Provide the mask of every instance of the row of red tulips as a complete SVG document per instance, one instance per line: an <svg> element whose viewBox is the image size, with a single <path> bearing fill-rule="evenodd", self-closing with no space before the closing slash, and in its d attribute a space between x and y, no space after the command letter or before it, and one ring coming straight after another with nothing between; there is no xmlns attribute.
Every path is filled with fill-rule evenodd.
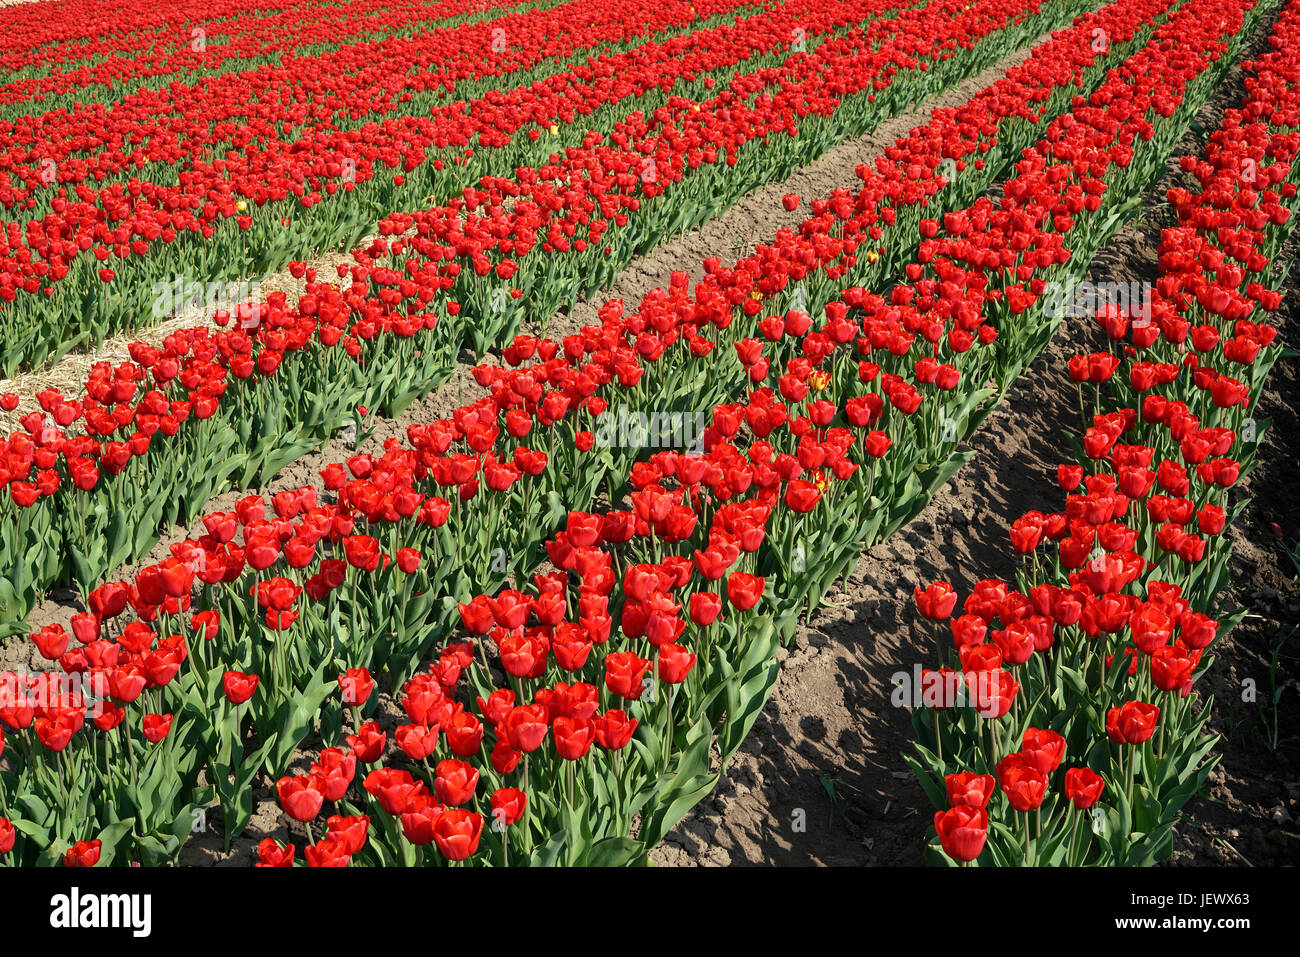
<svg viewBox="0 0 1300 957"><path fill-rule="evenodd" d="M1230 109L1201 156L1185 156L1180 165L1199 180L1200 190L1170 189L1168 197L1181 222L1162 234L1157 285L1141 311L1105 304L1094 317L1111 350L1075 357L1063 373L1080 385L1080 412L1090 405L1075 444L1079 459L1059 467L1056 478L1066 497L1061 512L1028 512L1009 527L1012 546L1027 557L1015 583L979 581L955 617L957 595L942 581L916 593L921 615L935 622L940 667L925 674L932 693L914 716L921 742L914 766L934 802L937 843L949 860L990 864L1145 864L1168 856L1182 807L1197 793L1218 760L1206 725L1213 702L1195 697L1196 682L1213 663L1212 646L1242 617L1221 599L1232 544L1224 530L1246 504L1233 490L1253 465L1260 431L1249 417L1278 351L1268 317L1281 300L1270 284L1276 253L1293 229L1300 136L1300 78L1294 46L1300 26L1300 3L1283 9L1268 39L1272 52L1245 64L1247 95L1240 110ZM1177 33L1181 49L1213 52L1220 30L1233 28L1248 5L1216 10L1198 38L1186 27ZM975 685L997 688L996 705L976 715L964 707ZM1247 28L1271 5L1262 4L1248 13Z"/></svg>

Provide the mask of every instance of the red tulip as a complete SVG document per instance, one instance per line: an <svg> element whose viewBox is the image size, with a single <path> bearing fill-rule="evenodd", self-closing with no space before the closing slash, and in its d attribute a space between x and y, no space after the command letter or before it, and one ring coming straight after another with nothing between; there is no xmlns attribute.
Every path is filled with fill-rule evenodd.
<svg viewBox="0 0 1300 957"><path fill-rule="evenodd" d="M314 845L306 845L305 850L305 859L309 867L347 867L350 863L350 856L345 845L337 840L323 839Z"/></svg>
<svg viewBox="0 0 1300 957"><path fill-rule="evenodd" d="M1020 755L1043 775L1051 775L1060 765L1065 753L1065 739L1055 731L1031 728L1025 730L1022 740Z"/></svg>
<svg viewBox="0 0 1300 957"><path fill-rule="evenodd" d="M273 839L268 837L263 839L258 845L257 850L259 860L255 867L292 867L295 855L295 846L291 843L281 845Z"/></svg>
<svg viewBox="0 0 1300 957"><path fill-rule="evenodd" d="M590 719L577 719L562 715L555 718L552 728L556 750L562 759L572 761L580 760L588 751L595 738L595 729Z"/></svg>
<svg viewBox="0 0 1300 957"><path fill-rule="evenodd" d="M1001 760L996 767L999 783L1013 808L1018 811L1025 812L1039 807L1045 795L1048 777L1019 754L1010 754Z"/></svg>
<svg viewBox="0 0 1300 957"><path fill-rule="evenodd" d="M342 702L348 706L361 706L369 700L375 688L375 683L367 669L363 667L349 669L337 679L342 695Z"/></svg>
<svg viewBox="0 0 1300 957"><path fill-rule="evenodd" d="M956 806L945 811L935 812L934 825L944 852L955 861L968 862L978 858L984 847L987 838L988 812L982 807Z"/></svg>
<svg viewBox="0 0 1300 957"><path fill-rule="evenodd" d="M522 818L527 802L525 793L517 788L499 788L493 794L490 801L493 812L493 819L502 827L513 825Z"/></svg>
<svg viewBox="0 0 1300 957"><path fill-rule="evenodd" d="M1194 671L1199 659L1198 653L1188 651L1181 643L1173 646L1163 646L1155 649L1151 656L1151 673L1153 682L1159 690L1167 692L1179 691L1185 695L1190 692Z"/></svg>
<svg viewBox="0 0 1300 957"><path fill-rule="evenodd" d="M450 808L439 815L434 825L434 840L439 851L447 860L458 861L466 859L477 850L484 820L478 813L459 808Z"/></svg>
<svg viewBox="0 0 1300 957"><path fill-rule="evenodd" d="M941 581L932 583L924 592L918 587L914 587L914 596L919 613L924 617L931 620L940 621L949 618L957 601L957 596L950 583Z"/></svg>
<svg viewBox="0 0 1300 957"><path fill-rule="evenodd" d="M422 761L436 751L438 742L438 727L430 728L422 724L407 724L398 727L395 732L394 739L400 749L413 761Z"/></svg>
<svg viewBox="0 0 1300 957"><path fill-rule="evenodd" d="M763 593L765 585L765 578L741 572L734 572L728 576L727 589L727 596L732 605L740 611L747 611L751 609L757 604Z"/></svg>
<svg viewBox="0 0 1300 957"><path fill-rule="evenodd" d="M327 819L326 839L339 842L349 856L358 853L364 846L367 840L370 820L368 816L364 815L349 817L334 815Z"/></svg>
<svg viewBox="0 0 1300 957"><path fill-rule="evenodd" d="M658 649L658 673L660 680L669 685L681 683L687 676L697 661L697 656L680 645L672 644L665 644Z"/></svg>
<svg viewBox="0 0 1300 957"><path fill-rule="evenodd" d="M630 700L638 700L645 689L644 677L652 662L642 658L631 652L614 652L605 657L605 683L610 692Z"/></svg>
<svg viewBox="0 0 1300 957"><path fill-rule="evenodd" d="M1138 701L1130 701L1119 707L1109 709L1106 720L1106 728L1108 736L1112 742L1123 744L1141 744L1148 740L1153 734L1160 710L1157 706Z"/></svg>
<svg viewBox="0 0 1300 957"><path fill-rule="evenodd" d="M382 756L386 746L386 735L374 720L361 725L357 734L346 736L346 742L358 761L363 764L372 764L378 761Z"/></svg>
<svg viewBox="0 0 1300 957"><path fill-rule="evenodd" d="M713 623L719 615L721 608L721 599L716 594L709 592L700 592L691 596L689 604L689 611L692 621L701 628L706 627Z"/></svg>
<svg viewBox="0 0 1300 957"><path fill-rule="evenodd" d="M322 751L319 761L311 764L310 771L315 780L315 787L323 794L325 801L336 802L343 799L355 775L357 758L355 753L338 748L330 748Z"/></svg>
<svg viewBox="0 0 1300 957"><path fill-rule="evenodd" d="M517 706L511 709L502 722L511 747L518 752L530 753L537 749L545 738L549 727L547 714L544 706L537 704Z"/></svg>
<svg viewBox="0 0 1300 957"><path fill-rule="evenodd" d="M1095 804L1105 787L1105 783L1101 776L1085 767L1067 769L1064 779L1064 792L1076 809L1087 810Z"/></svg>
<svg viewBox="0 0 1300 957"><path fill-rule="evenodd" d="M945 783L950 805L954 807L963 806L982 808L986 806L996 787L996 779L991 775L980 775L973 772L963 772L955 774L950 774L945 777Z"/></svg>
<svg viewBox="0 0 1300 957"><path fill-rule="evenodd" d="M473 766L459 759L445 759L436 765L435 789L438 800L446 805L461 805L467 803L473 798L479 779L479 773Z"/></svg>
<svg viewBox="0 0 1300 957"><path fill-rule="evenodd" d="M423 846L432 843L434 839L434 827L438 819L447 809L426 792L418 792L408 801L400 817L403 834L407 841L417 846Z"/></svg>
<svg viewBox="0 0 1300 957"><path fill-rule="evenodd" d="M425 787L416 781L407 771L388 768L381 768L370 772L363 782L365 789L376 798L387 813L394 816L399 816L417 791L421 790Z"/></svg>
<svg viewBox="0 0 1300 957"><path fill-rule="evenodd" d="M614 751L623 749L630 741L638 724L637 719L631 718L621 709L612 709L594 719L594 726L597 743L604 749Z"/></svg>
<svg viewBox="0 0 1300 957"><path fill-rule="evenodd" d="M170 714L159 715L150 713L144 716L142 724L142 732L145 738L151 743L158 743L166 737L170 730L174 716Z"/></svg>
<svg viewBox="0 0 1300 957"><path fill-rule="evenodd" d="M277 781L276 789L281 805L289 816L298 821L310 821L317 816L324 800L324 795L317 787L317 778L313 775L302 775L295 777L284 777Z"/></svg>
<svg viewBox="0 0 1300 957"><path fill-rule="evenodd" d="M63 863L65 867L93 867L98 863L101 855L102 842L98 839L87 841L78 841L63 855Z"/></svg>
<svg viewBox="0 0 1300 957"><path fill-rule="evenodd" d="M249 700L257 689L260 679L258 675L252 674L245 674L234 671L226 671L223 675L223 688L225 696L233 705L239 705Z"/></svg>
<svg viewBox="0 0 1300 957"><path fill-rule="evenodd" d="M484 734L483 723L475 716L467 712L461 712L454 717L445 732L448 744L454 754L462 758L468 758L479 752Z"/></svg>

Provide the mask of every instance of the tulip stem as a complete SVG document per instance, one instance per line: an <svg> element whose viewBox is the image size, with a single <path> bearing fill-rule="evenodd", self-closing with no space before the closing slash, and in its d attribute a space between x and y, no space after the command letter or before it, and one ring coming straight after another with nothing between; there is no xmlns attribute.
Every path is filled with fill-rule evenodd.
<svg viewBox="0 0 1300 957"><path fill-rule="evenodd" d="M400 645L404 653L406 649L407 629L407 623L406 619L411 575L406 575L403 580L400 608L400 625L399 629L400 641Z"/></svg>
<svg viewBox="0 0 1300 957"><path fill-rule="evenodd" d="M139 780L136 759L131 739L129 717L123 720L121 725L125 738L125 746L129 756L133 782L133 793L138 793L139 785Z"/></svg>
<svg viewBox="0 0 1300 957"><path fill-rule="evenodd" d="M349 635L349 643L353 648L357 647L359 592L359 581L360 573L357 569L353 569L351 586L351 625Z"/></svg>
<svg viewBox="0 0 1300 957"><path fill-rule="evenodd" d="M614 788L616 817L622 829L623 805L623 791L622 772L621 749L611 751L614 776Z"/></svg>
<svg viewBox="0 0 1300 957"><path fill-rule="evenodd" d="M1103 643L1098 656L1099 662L1098 666L1099 672L1099 693L1101 700L1104 715L1104 709L1109 706L1109 694L1107 686L1106 659L1106 654L1105 637L1104 632L1100 639Z"/></svg>
<svg viewBox="0 0 1300 957"><path fill-rule="evenodd" d="M457 560L458 564L464 565L464 554L460 516L463 504L460 495L456 494L453 498L454 506L453 522L455 526L455 536L457 551Z"/></svg>
<svg viewBox="0 0 1300 957"><path fill-rule="evenodd" d="M195 661L191 663L191 671L198 670L200 682L205 684L209 670L209 666L207 662L206 641L201 634L194 634L194 640L196 647Z"/></svg>
<svg viewBox="0 0 1300 957"><path fill-rule="evenodd" d="M664 761L663 766L666 775L670 763L673 735L673 720L672 711L674 692L674 686L670 684L668 688L666 703L665 736L663 748L664 754Z"/></svg>
<svg viewBox="0 0 1300 957"><path fill-rule="evenodd" d="M289 645L290 635L280 631L273 633L280 659L281 677L283 685L287 690L292 691L293 687L290 672Z"/></svg>
<svg viewBox="0 0 1300 957"><path fill-rule="evenodd" d="M525 753L523 759L522 787L525 797L523 811L520 818L520 822L523 826L523 853L527 856L531 851L531 828L529 819L532 800L529 794L529 755Z"/></svg>
<svg viewBox="0 0 1300 957"><path fill-rule="evenodd" d="M71 792L65 751L62 749L56 752L56 758L59 770L59 777L64 799L64 808L67 809L71 800Z"/></svg>
<svg viewBox="0 0 1300 957"><path fill-rule="evenodd" d="M1169 722L1168 708L1162 709L1159 717L1160 729L1154 757L1158 760L1164 752L1164 741L1166 728Z"/></svg>
<svg viewBox="0 0 1300 957"><path fill-rule="evenodd" d="M1076 809L1072 809L1071 814L1071 827L1070 838L1066 861L1067 866L1076 866L1074 862L1075 847L1079 820L1081 813Z"/></svg>

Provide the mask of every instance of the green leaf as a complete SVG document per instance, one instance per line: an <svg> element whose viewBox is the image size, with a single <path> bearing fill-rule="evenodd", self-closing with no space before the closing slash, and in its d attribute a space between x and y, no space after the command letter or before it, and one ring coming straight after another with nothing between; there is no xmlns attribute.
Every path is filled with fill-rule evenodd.
<svg viewBox="0 0 1300 957"><path fill-rule="evenodd" d="M568 840L568 832L563 829L553 834L549 840L544 845L533 852L531 860L531 866L538 867L554 867Z"/></svg>
<svg viewBox="0 0 1300 957"><path fill-rule="evenodd" d="M593 867L624 867L644 864L647 854L647 849L641 842L630 838L617 836L604 839L595 843L588 856L587 865Z"/></svg>

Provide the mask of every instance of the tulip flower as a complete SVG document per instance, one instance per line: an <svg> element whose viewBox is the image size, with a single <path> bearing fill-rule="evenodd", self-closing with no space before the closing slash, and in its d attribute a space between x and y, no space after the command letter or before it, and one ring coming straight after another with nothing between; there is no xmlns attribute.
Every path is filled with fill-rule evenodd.
<svg viewBox="0 0 1300 957"><path fill-rule="evenodd" d="M459 808L451 808L439 815L434 825L434 841L441 855L450 861L462 861L474 854L477 850L484 820L478 813Z"/></svg>
<svg viewBox="0 0 1300 957"><path fill-rule="evenodd" d="M1047 776L1020 754L1014 753L1002 759L996 767L1000 786L1015 810L1025 812L1039 808L1046 793Z"/></svg>
<svg viewBox="0 0 1300 957"><path fill-rule="evenodd" d="M142 732L145 738L151 743L157 744L165 738L170 730L173 718L172 714L159 715L155 714L146 714L143 719L142 726Z"/></svg>
<svg viewBox="0 0 1300 957"><path fill-rule="evenodd" d="M1025 729L1019 754L1028 763L1045 776L1049 776L1059 767L1064 756L1066 743L1064 738L1054 731L1031 728Z"/></svg>
<svg viewBox="0 0 1300 957"><path fill-rule="evenodd" d="M1130 701L1119 707L1114 707L1108 710L1106 718L1106 730L1111 741L1121 744L1137 745L1146 741L1152 736L1160 711L1158 707L1138 701Z"/></svg>
<svg viewBox="0 0 1300 957"><path fill-rule="evenodd" d="M288 843L281 845L273 839L268 837L263 839L257 846L258 860L254 867L292 867L295 855L295 845Z"/></svg>
<svg viewBox="0 0 1300 957"><path fill-rule="evenodd" d="M345 705L353 707L359 707L367 702L375 690L375 683L367 669L363 667L349 669L337 678L342 695L342 700Z"/></svg>
<svg viewBox="0 0 1300 957"><path fill-rule="evenodd" d="M63 866L68 867L94 867L99 861L102 849L102 842L98 839L88 841L84 840L78 841L63 855Z"/></svg>
<svg viewBox="0 0 1300 957"><path fill-rule="evenodd" d="M996 781L992 775L979 775L972 772L962 772L954 774L950 774L945 777L945 785L951 807L962 806L980 808L986 807L995 789Z"/></svg>
<svg viewBox="0 0 1300 957"><path fill-rule="evenodd" d="M310 774L301 776L280 778L276 785L277 795L284 810L293 819L305 823L315 818L319 812L324 800L324 794L317 788L317 779Z"/></svg>
<svg viewBox="0 0 1300 957"><path fill-rule="evenodd" d="M373 795L387 813L395 817L403 812L416 793L423 788L407 771L388 768L381 768L370 772L363 782L366 791Z"/></svg>
<svg viewBox="0 0 1300 957"><path fill-rule="evenodd" d="M386 744L386 735L376 722L371 721L361 725L356 734L346 736L347 743L359 762L363 764L372 764L376 762L382 757Z"/></svg>
<svg viewBox="0 0 1300 957"><path fill-rule="evenodd" d="M936 812L933 822L944 852L958 862L967 863L979 857L987 840L988 812L982 807L957 806L945 811Z"/></svg>
<svg viewBox="0 0 1300 957"><path fill-rule="evenodd" d="M1067 797L1077 810L1087 810L1095 804L1105 787L1105 781L1088 767L1068 768L1064 780L1064 790Z"/></svg>
<svg viewBox="0 0 1300 957"><path fill-rule="evenodd" d="M447 810L426 792L414 794L407 803L400 816L403 837L414 846L421 847L434 842L434 826L438 818Z"/></svg>
<svg viewBox="0 0 1300 957"><path fill-rule="evenodd" d="M227 699L234 705L239 705L249 700L255 692L259 683L259 676L254 674L245 674L235 671L226 671L223 675L223 691Z"/></svg>
<svg viewBox="0 0 1300 957"><path fill-rule="evenodd" d="M761 577L741 572L735 572L728 576L727 589L727 598L738 611L747 611L751 609L757 604L763 593L765 584L765 580Z"/></svg>
<svg viewBox="0 0 1300 957"><path fill-rule="evenodd" d="M323 839L317 843L307 845L304 850L306 862L309 867L347 867L350 863L350 856L345 845L341 841L330 839Z"/></svg>
<svg viewBox="0 0 1300 957"><path fill-rule="evenodd" d="M473 798L479 779L478 771L467 762L457 759L446 759L436 765L435 787L437 798L442 803L455 806L467 803Z"/></svg>

